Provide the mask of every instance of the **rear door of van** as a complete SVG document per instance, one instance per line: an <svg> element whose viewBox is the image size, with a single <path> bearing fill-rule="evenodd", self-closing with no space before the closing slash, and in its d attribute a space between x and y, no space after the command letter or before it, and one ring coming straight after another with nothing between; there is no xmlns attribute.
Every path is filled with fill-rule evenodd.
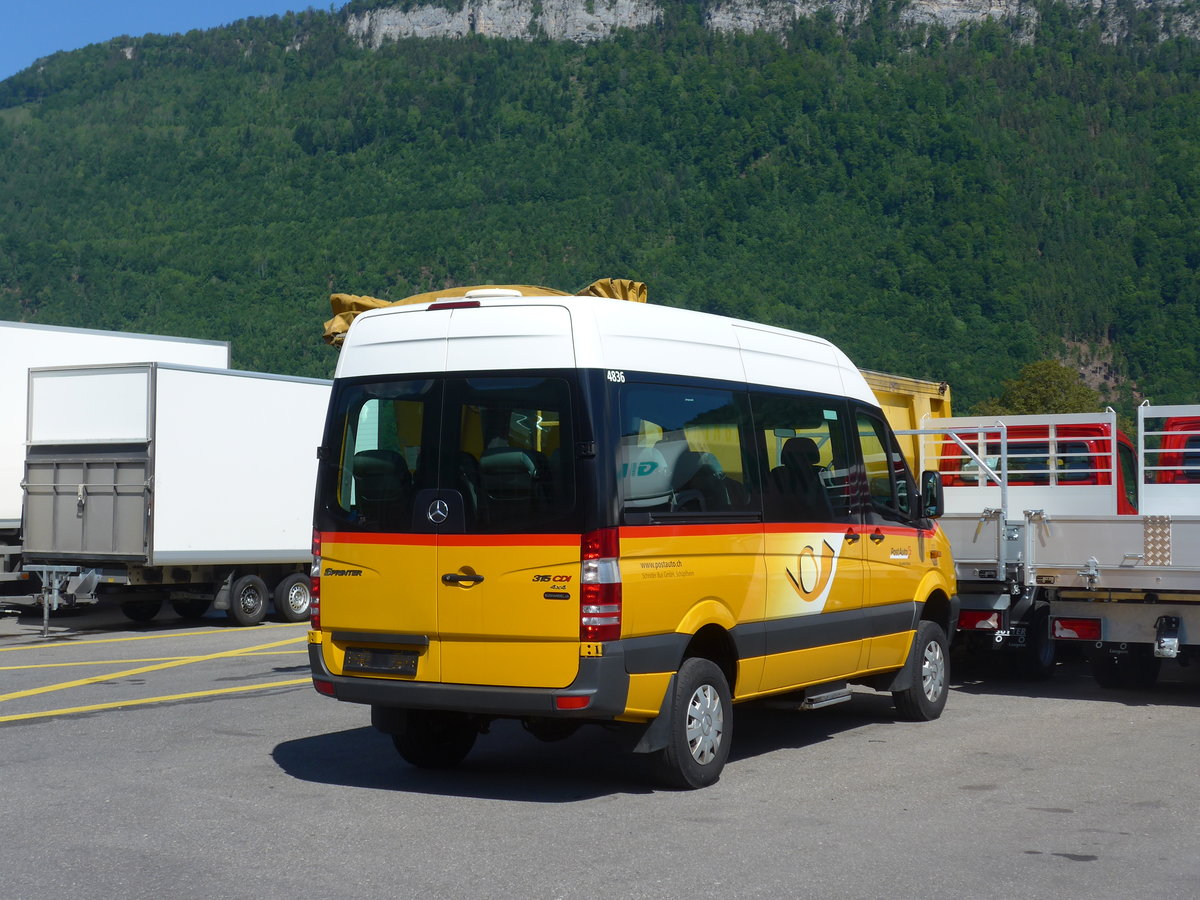
<svg viewBox="0 0 1200 900"><path fill-rule="evenodd" d="M575 370L567 365L548 369L504 370L514 362L573 361L569 315L565 309L539 307L535 318L510 309L423 310L406 315L455 317L445 324L446 371L413 375L360 376L336 382L318 491L318 527L322 537L321 627L333 636L323 649L332 673L447 683L553 688L569 685L578 672L580 621L579 590L582 498L576 482L575 435L581 407ZM395 359L404 360L404 341L398 341ZM537 335L521 339L531 320Z"/></svg>

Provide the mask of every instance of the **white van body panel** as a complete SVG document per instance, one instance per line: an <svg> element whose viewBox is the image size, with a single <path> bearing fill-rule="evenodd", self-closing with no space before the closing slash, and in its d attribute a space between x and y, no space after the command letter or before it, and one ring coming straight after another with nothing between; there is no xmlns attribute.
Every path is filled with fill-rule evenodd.
<svg viewBox="0 0 1200 900"><path fill-rule="evenodd" d="M347 335L335 376L339 378L426 372L544 368L582 368L621 371L661 372L668 375L713 378L735 382L803 389L833 396L846 396L878 407L873 392L852 362L830 342L817 337L690 310L591 297L481 298L479 307L437 310L438 303L376 309L359 314Z"/></svg>

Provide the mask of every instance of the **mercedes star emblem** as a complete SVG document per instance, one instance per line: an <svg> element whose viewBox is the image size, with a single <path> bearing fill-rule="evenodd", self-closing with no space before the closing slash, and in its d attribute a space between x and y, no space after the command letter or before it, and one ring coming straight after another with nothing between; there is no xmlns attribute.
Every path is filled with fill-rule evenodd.
<svg viewBox="0 0 1200 900"><path fill-rule="evenodd" d="M449 506L443 499L437 499L429 507L427 513L427 517L433 524L438 525L442 524L448 519L449 513Z"/></svg>

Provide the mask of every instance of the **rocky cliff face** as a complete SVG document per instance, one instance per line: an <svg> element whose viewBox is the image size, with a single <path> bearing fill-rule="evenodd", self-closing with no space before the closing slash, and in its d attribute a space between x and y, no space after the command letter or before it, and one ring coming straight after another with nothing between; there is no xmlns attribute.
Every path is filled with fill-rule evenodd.
<svg viewBox="0 0 1200 900"><path fill-rule="evenodd" d="M543 35L552 39L585 42L609 38L619 29L649 26L663 16L659 0L464 0L457 11L434 5L382 8L349 16L347 28L362 45L377 47L385 41L408 37L460 37L472 34L528 40ZM783 35L794 20L829 8L838 21L852 23L870 11L870 0L718 0L706 10L707 26L721 32L767 31ZM913 25L939 25L953 32L966 24L989 18L1024 23L1026 32L1037 21L1037 9L1022 0L909 0L900 13L901 22ZM1200 38L1200 10L1194 0L1132 0L1137 9L1154 11L1164 38L1179 34ZM1101 20L1106 36L1115 41L1128 30L1124 13L1115 0L1063 0L1073 5L1086 7Z"/></svg>

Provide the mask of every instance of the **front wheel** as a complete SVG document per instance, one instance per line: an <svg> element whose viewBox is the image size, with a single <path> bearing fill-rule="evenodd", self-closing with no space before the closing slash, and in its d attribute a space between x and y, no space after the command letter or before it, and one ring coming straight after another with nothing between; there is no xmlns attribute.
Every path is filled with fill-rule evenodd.
<svg viewBox="0 0 1200 900"><path fill-rule="evenodd" d="M941 626L932 621L924 620L919 624L907 664L909 668L909 684L907 688L892 693L896 709L902 717L911 721L929 721L939 717L947 700L949 675L947 638Z"/></svg>
<svg viewBox="0 0 1200 900"><path fill-rule="evenodd" d="M705 787L717 781L730 753L732 717L731 693L724 672L712 661L700 658L686 659L676 676L674 693L669 697L669 705L663 714L669 716L669 734L667 746L660 752L659 765L661 778L668 786L686 789Z"/></svg>
<svg viewBox="0 0 1200 900"><path fill-rule="evenodd" d="M422 768L440 769L453 768L462 762L474 745L479 730L474 720L464 714L432 711L408 711L404 729L393 736L394 746L402 758L412 765Z"/></svg>

